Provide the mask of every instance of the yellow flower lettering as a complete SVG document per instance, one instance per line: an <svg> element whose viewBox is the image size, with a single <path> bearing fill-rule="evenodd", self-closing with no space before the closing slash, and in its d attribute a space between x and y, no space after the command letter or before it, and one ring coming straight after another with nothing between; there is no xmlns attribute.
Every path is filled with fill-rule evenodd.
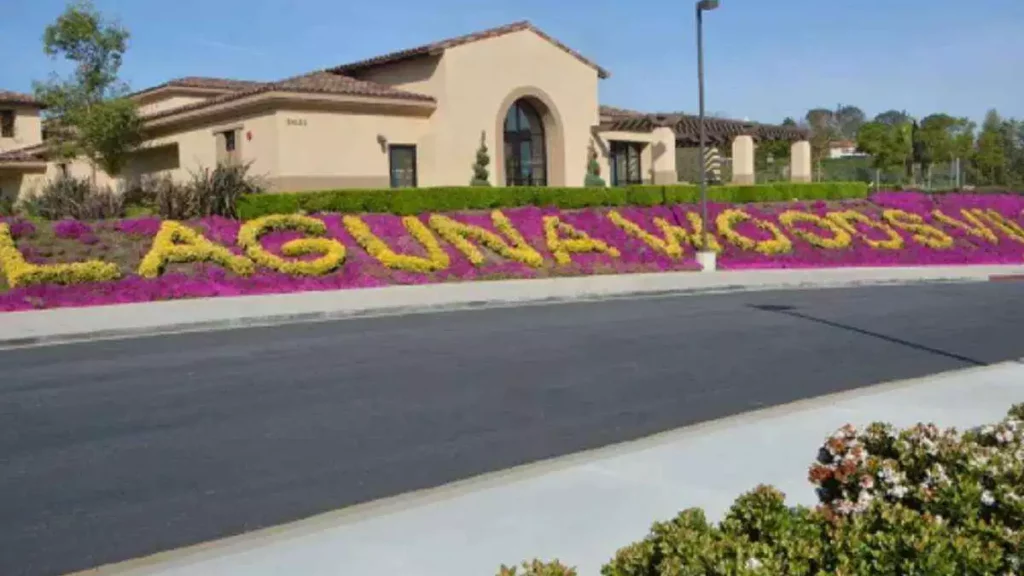
<svg viewBox="0 0 1024 576"><path fill-rule="evenodd" d="M977 238L983 239L993 244L998 244L998 237L981 221L977 215L966 209L961 209L961 214L967 222L960 221L944 213L937 209L932 212L933 217L940 222L944 224L958 229L968 234Z"/></svg>
<svg viewBox="0 0 1024 576"><path fill-rule="evenodd" d="M121 276L117 265L96 260L73 263L41 265L28 262L17 248L8 224L0 222L0 266L10 287L18 287L37 284L62 284L66 285L115 280Z"/></svg>
<svg viewBox="0 0 1024 576"><path fill-rule="evenodd" d="M693 229L693 233L688 235L685 229L681 227L671 225L661 219L656 219L656 223L666 234L670 231L681 239L686 239L698 250L704 249L703 245L704 241L704 229L702 216L694 212L687 212L686 216L689 223ZM708 249L719 254L722 250L722 247L713 234L708 234ZM663 226L660 222L665 222Z"/></svg>
<svg viewBox="0 0 1024 576"><path fill-rule="evenodd" d="M501 211L495 210L490 215L496 229L511 241L511 245L499 235L484 228L459 222L449 217L436 214L430 216L429 224L443 239L450 243L465 256L475 266L481 266L485 261L484 254L471 242L475 241L504 258L535 267L543 266L543 258L540 253L527 243L521 234Z"/></svg>
<svg viewBox="0 0 1024 576"><path fill-rule="evenodd" d="M755 218L742 210L728 209L720 213L716 219L717 230L727 241L743 250L752 250L767 255L787 253L792 250L792 243L773 222ZM773 239L758 241L750 238L735 231L734 226L745 221L751 221L760 228L770 233Z"/></svg>
<svg viewBox="0 0 1024 576"><path fill-rule="evenodd" d="M655 218L655 225L660 228L665 237L661 238L652 234L634 222L630 221L615 210L610 210L608 214L609 219L618 227L631 236L641 240L652 248L672 258L679 258L683 255L683 251L680 240L687 242L691 240L686 230L679 227L672 226L662 218ZM682 231L681 235L675 231Z"/></svg>
<svg viewBox="0 0 1024 576"><path fill-rule="evenodd" d="M561 265L566 265L572 263L571 254L578 253L599 252L614 258L620 257L620 252L615 248L600 240L592 238L584 232L580 231L568 224L564 223L556 216L545 216L543 220L545 229L545 234L547 246L555 258L556 262Z"/></svg>
<svg viewBox="0 0 1024 576"><path fill-rule="evenodd" d="M852 242L852 236L844 229L829 219L810 213L792 210L788 210L779 215L778 220L788 231L812 245L824 249L843 249L849 247ZM799 222L804 222L818 227L829 233L831 237L824 237L795 225Z"/></svg>
<svg viewBox="0 0 1024 576"><path fill-rule="evenodd" d="M1006 218L996 210L991 209L985 210L976 209L972 211L976 214L984 218L993 226L998 229L1009 238L1018 242L1024 243L1024 229L1016 222Z"/></svg>
<svg viewBox="0 0 1024 576"><path fill-rule="evenodd" d="M326 232L326 225L318 218L296 214L266 216L243 223L238 235L238 242L248 256L259 265L286 274L296 276L321 276L334 270L343 264L346 254L345 247L337 240L326 238L304 238L287 241L282 245L281 250L284 255L294 257L305 255L318 254L323 256L311 261L289 261L265 249L260 242L262 236L274 230L293 229L313 236L323 236Z"/></svg>
<svg viewBox="0 0 1024 576"><path fill-rule="evenodd" d="M897 209L885 209L883 213L883 219L892 226L913 233L912 238L920 244L935 249L947 249L953 247L954 239L944 232L933 226L926 224L922 216Z"/></svg>
<svg viewBox="0 0 1024 576"><path fill-rule="evenodd" d="M138 274L146 279L159 277L168 263L209 262L215 263L241 276L251 275L255 268L253 262L246 257L234 254L227 248L216 244L207 239L198 232L177 221L164 221L149 251L140 263Z"/></svg>
<svg viewBox="0 0 1024 576"><path fill-rule="evenodd" d="M371 231L369 227L361 218L354 216L343 216L343 223L347 230L366 252L388 268L424 273L447 269L450 264L450 258L440 245L437 239L419 219L413 216L402 217L402 223L411 236L424 247L428 256L422 257L396 253L382 240Z"/></svg>
<svg viewBox="0 0 1024 576"><path fill-rule="evenodd" d="M848 210L839 212L829 212L827 217L853 235L858 235L870 246L877 249L898 250L903 247L904 241L899 232L887 224L873 219L868 216L853 210ZM855 227L857 223L882 231L890 237L886 240L877 240L870 238Z"/></svg>

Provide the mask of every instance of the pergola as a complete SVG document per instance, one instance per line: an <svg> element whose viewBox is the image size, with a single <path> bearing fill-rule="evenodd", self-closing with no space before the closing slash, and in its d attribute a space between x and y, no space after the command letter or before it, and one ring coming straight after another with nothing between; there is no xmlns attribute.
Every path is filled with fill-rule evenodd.
<svg viewBox="0 0 1024 576"><path fill-rule="evenodd" d="M791 179L795 181L810 181L810 160L809 131L800 127L768 124L739 120L705 117L705 141L712 148L732 146L733 182L739 184L754 183L754 150L757 143L774 141L787 142L792 145L791 164ZM638 138L648 135L651 143L658 143L665 147L686 148L699 146L700 120L698 116L682 113L645 113L606 106L602 106L597 132L608 136L610 141L629 133ZM669 175L668 158L662 158L654 168L654 172Z"/></svg>

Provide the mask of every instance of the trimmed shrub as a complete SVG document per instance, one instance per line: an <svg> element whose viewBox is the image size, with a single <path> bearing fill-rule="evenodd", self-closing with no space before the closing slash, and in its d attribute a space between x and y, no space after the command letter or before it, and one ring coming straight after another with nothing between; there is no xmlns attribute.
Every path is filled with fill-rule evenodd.
<svg viewBox="0 0 1024 576"><path fill-rule="evenodd" d="M245 195L238 200L237 211L242 220L266 215L302 212L338 212L349 213L372 212L408 215L432 212L467 210L482 210L530 205L568 209L602 206L681 204L699 203L699 187L690 185L648 186L611 187L590 187L575 188L563 187L449 187L393 189L355 189L292 193ZM709 201L730 203L814 199L836 200L867 197L868 188L865 183L823 183L801 184L784 183L746 186L713 186L708 189Z"/></svg>

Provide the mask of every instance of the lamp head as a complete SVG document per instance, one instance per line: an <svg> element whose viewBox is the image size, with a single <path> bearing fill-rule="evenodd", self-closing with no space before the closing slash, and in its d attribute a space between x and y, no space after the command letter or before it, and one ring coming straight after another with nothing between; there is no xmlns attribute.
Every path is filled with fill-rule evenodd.
<svg viewBox="0 0 1024 576"><path fill-rule="evenodd" d="M708 11L717 9L719 6L719 0L700 0L697 4L698 10L703 11Z"/></svg>

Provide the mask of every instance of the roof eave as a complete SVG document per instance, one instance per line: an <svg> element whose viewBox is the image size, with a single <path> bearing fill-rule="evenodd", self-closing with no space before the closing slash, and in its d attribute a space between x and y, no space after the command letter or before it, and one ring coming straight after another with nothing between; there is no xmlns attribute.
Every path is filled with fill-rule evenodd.
<svg viewBox="0 0 1024 576"><path fill-rule="evenodd" d="M425 96L421 98L404 98L320 93L316 92L300 92L273 90L250 94L234 99L200 108L169 112L155 118L143 118L146 128L157 128L203 117L216 115L261 104L304 103L318 102L323 103L376 105L396 107L415 110L432 111L437 108L434 99Z"/></svg>

